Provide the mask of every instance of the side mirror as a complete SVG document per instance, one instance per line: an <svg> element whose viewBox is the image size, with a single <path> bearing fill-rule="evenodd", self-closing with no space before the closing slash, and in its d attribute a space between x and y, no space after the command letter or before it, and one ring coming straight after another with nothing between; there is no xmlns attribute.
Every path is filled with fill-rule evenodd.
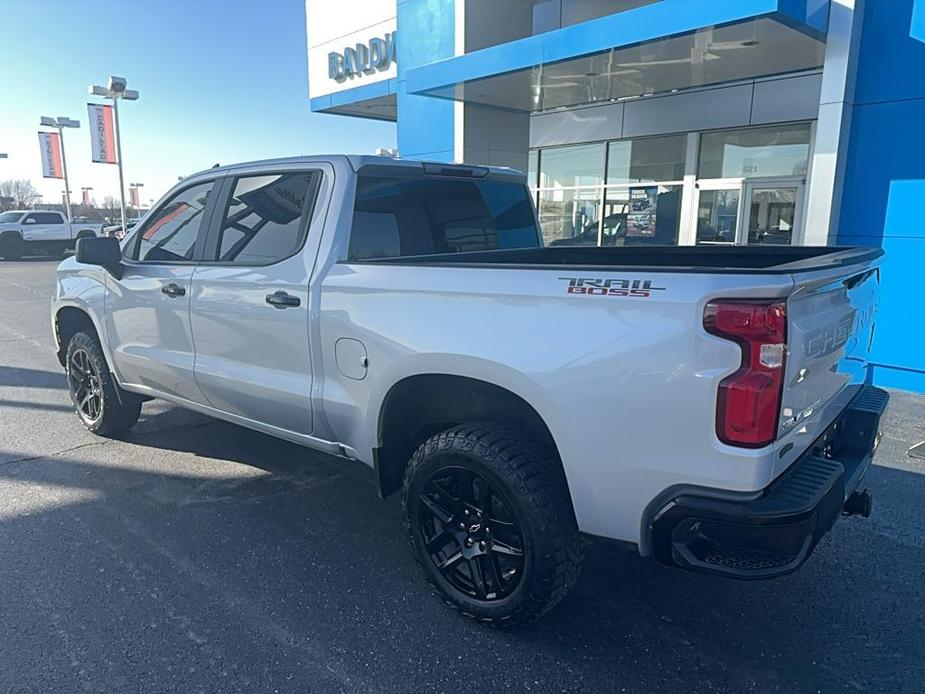
<svg viewBox="0 0 925 694"><path fill-rule="evenodd" d="M78 263L101 266L117 276L117 278L121 276L122 264L122 250L118 239L111 237L78 238L76 245L76 259Z"/></svg>

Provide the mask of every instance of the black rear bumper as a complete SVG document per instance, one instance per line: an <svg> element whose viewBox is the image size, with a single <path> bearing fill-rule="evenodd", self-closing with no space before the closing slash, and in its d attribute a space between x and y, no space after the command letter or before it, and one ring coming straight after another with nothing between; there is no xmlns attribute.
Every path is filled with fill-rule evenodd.
<svg viewBox="0 0 925 694"><path fill-rule="evenodd" d="M822 536L831 528L870 466L879 438L879 423L889 401L889 393L875 387L863 386L842 413L796 463L761 493L746 495L703 489L684 490L653 510L649 527L652 555L663 564L744 579L766 579L784 575L797 569L809 556Z"/></svg>

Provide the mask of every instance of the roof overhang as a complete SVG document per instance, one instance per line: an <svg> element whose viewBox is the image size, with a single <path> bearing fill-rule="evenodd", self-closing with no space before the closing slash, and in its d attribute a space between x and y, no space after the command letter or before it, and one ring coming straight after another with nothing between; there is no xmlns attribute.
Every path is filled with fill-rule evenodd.
<svg viewBox="0 0 925 694"><path fill-rule="evenodd" d="M828 0L663 0L652 4L407 70L406 89L411 93L531 112L674 91L818 68L824 63Z"/></svg>
<svg viewBox="0 0 925 694"><path fill-rule="evenodd" d="M393 122L397 120L397 110L396 79L388 79L318 97L312 98L310 102L310 109L315 112L353 116Z"/></svg>

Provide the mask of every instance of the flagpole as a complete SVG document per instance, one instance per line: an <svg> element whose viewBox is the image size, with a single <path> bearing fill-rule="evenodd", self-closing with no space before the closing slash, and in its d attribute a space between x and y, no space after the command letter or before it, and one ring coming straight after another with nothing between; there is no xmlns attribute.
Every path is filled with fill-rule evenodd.
<svg viewBox="0 0 925 694"><path fill-rule="evenodd" d="M59 136L58 145L61 160L62 170L65 188L65 203L67 220L70 224L72 218L71 207L69 183L66 160L63 131L64 128L80 128L80 122L66 117L61 116L54 118L46 116L41 116L39 126L54 128ZM45 135L49 142L52 133L39 133ZM48 156L53 157L50 153Z"/></svg>
<svg viewBox="0 0 925 694"><path fill-rule="evenodd" d="M68 223L71 223L72 219L71 212L71 205L68 174L67 170L65 150L63 136L63 128L59 125L58 127L59 139L65 188L65 193L66 211Z"/></svg>
<svg viewBox="0 0 925 694"><path fill-rule="evenodd" d="M136 100L140 97L137 91L126 89L127 83L125 78L111 75L106 87L99 85L90 85L88 90L91 95L104 97L112 99L115 134L116 154L119 177L122 226L123 232L126 231L126 213L125 192L121 146L121 131L118 114L118 99Z"/></svg>
<svg viewBox="0 0 925 694"><path fill-rule="evenodd" d="M115 133L119 179L121 208L121 218L123 234L127 231L126 226L126 210L124 180L123 174L121 144L121 130L119 125L118 110L118 98L112 97L115 128Z"/></svg>

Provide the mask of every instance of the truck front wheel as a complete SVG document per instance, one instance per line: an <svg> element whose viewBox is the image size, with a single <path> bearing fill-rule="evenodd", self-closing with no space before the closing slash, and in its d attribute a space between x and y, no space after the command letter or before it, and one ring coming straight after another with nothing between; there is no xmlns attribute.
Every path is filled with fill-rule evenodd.
<svg viewBox="0 0 925 694"><path fill-rule="evenodd" d="M87 429L101 436L114 436L132 427L139 418L142 401L140 397L119 388L108 368L101 348L95 336L86 332L78 332L69 340L66 364L69 392L78 418Z"/></svg>
<svg viewBox="0 0 925 694"><path fill-rule="evenodd" d="M560 601L578 578L583 553L565 479L552 447L532 441L516 428L489 424L455 426L428 439L415 453L405 473L403 493L407 527L412 548L431 583L451 607L479 621L494 626L514 625L536 619Z"/></svg>
<svg viewBox="0 0 925 694"><path fill-rule="evenodd" d="M22 238L18 233L13 232L0 236L0 257L9 260L20 260L25 253L25 243Z"/></svg>

